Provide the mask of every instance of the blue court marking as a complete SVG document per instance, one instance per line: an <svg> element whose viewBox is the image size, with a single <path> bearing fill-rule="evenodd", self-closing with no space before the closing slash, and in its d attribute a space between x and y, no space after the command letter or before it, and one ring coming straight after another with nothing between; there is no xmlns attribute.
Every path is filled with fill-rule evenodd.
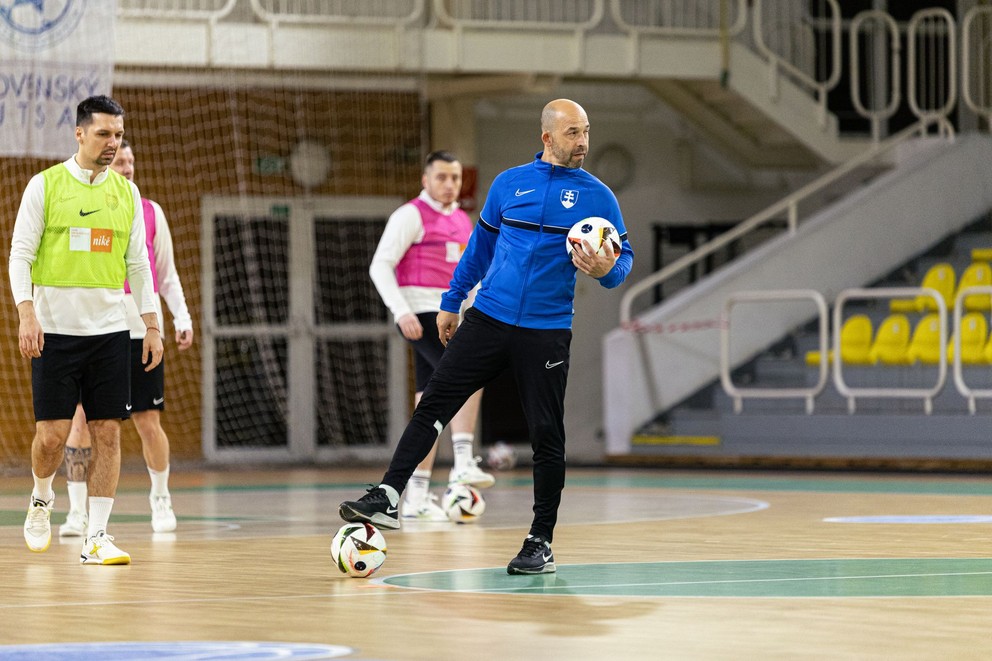
<svg viewBox="0 0 992 661"><path fill-rule="evenodd" d="M877 515L871 516L834 517L824 518L823 522L836 523L898 524L959 524L992 523L992 515Z"/></svg>
<svg viewBox="0 0 992 661"><path fill-rule="evenodd" d="M170 641L166 642L118 642L33 644L21 645L0 645L0 657L6 661L35 661L39 659L58 659L62 661L88 661L94 658L141 660L166 659L170 661L233 661L252 660L259 661L275 659L303 660L337 658L352 654L354 650L345 646L295 643L223 641Z"/></svg>
<svg viewBox="0 0 992 661"><path fill-rule="evenodd" d="M716 561L558 565L557 573L532 576L508 576L504 568L406 574L382 578L372 581L394 587L445 592L507 594L629 597L722 597L757 598L780 597L916 597L992 595L992 558L919 558L877 559L774 560Z"/></svg>

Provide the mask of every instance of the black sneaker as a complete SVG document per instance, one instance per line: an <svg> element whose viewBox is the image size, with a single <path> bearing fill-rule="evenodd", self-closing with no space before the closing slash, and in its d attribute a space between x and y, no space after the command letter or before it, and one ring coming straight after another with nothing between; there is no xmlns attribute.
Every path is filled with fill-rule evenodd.
<svg viewBox="0 0 992 661"><path fill-rule="evenodd" d="M511 575L518 574L540 574L556 572L554 557L549 543L541 537L536 537L528 535L524 542L521 550L518 554L507 566L507 573Z"/></svg>
<svg viewBox="0 0 992 661"><path fill-rule="evenodd" d="M400 529L397 506L390 503L389 497L383 488L377 486L369 488L366 494L356 501L344 501L339 506L339 515L345 522L365 522L389 529Z"/></svg>

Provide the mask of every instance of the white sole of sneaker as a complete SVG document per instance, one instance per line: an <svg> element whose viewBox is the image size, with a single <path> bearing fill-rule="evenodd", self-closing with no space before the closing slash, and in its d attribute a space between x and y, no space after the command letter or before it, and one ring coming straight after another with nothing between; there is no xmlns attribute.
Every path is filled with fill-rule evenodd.
<svg viewBox="0 0 992 661"><path fill-rule="evenodd" d="M359 522L370 523L377 526L388 529L400 529L400 524L399 520L380 513L376 513L370 517L353 509L345 504L342 504L339 508L339 515L345 522Z"/></svg>
<svg viewBox="0 0 992 661"><path fill-rule="evenodd" d="M42 553L48 550L51 543L51 539L49 539L48 543L41 547L34 547L29 543L25 542L28 549L33 552L38 553Z"/></svg>
<svg viewBox="0 0 992 661"><path fill-rule="evenodd" d="M552 573L556 573L556 567L554 562L549 562L539 569L534 570L520 569L507 566L507 573L510 575L534 575Z"/></svg>
<svg viewBox="0 0 992 661"><path fill-rule="evenodd" d="M127 565L131 562L130 557L111 558L103 560L96 558L90 558L82 555L80 560L81 564L106 566L117 565Z"/></svg>

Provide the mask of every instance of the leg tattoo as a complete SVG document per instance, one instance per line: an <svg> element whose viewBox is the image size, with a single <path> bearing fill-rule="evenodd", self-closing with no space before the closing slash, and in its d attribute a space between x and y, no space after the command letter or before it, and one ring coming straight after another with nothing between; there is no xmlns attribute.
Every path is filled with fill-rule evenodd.
<svg viewBox="0 0 992 661"><path fill-rule="evenodd" d="M87 471L92 451L92 448L74 448L66 446L64 451L67 480L75 482L86 482L87 478Z"/></svg>

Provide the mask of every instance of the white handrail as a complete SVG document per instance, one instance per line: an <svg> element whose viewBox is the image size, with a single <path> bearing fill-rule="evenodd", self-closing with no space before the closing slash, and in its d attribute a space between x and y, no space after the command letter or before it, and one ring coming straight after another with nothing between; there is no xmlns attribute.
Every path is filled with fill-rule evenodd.
<svg viewBox="0 0 992 661"><path fill-rule="evenodd" d="M453 15L448 6L451 0L434 0L433 5L436 15L440 18L442 23L459 28L469 27L476 28L485 28L489 27L523 29L567 31L586 31L600 24L605 13L604 4L606 0L592 0L592 10L589 17L584 20L569 21L560 19L536 20L517 20L474 18L462 18ZM534 3L533 7L540 7L540 3ZM452 0L456 3L462 0Z"/></svg>
<svg viewBox="0 0 992 661"><path fill-rule="evenodd" d="M628 325L632 318L632 305L636 297L666 281L727 245L785 213L788 215L788 232L794 233L798 225L798 204L859 167L866 164L895 147L914 135L923 134L933 125L952 137L953 129L944 117L926 118L896 134L808 184L776 203L749 218L688 254L681 257L665 267L628 288L621 299L620 310L621 325Z"/></svg>
<svg viewBox="0 0 992 661"><path fill-rule="evenodd" d="M924 404L924 410L927 415L932 414L932 400L942 389L946 380L947 366L946 354L941 350L936 383L930 388L889 387L879 388L853 387L848 385L843 378L842 363L840 356L840 334L843 316L843 307L846 301L853 299L870 300L908 298L923 295L934 299L939 317L939 340L941 348L947 345L947 306L942 295L936 289L917 287L898 287L894 288L862 288L848 289L839 293L835 303L833 319L833 344L835 355L833 366L834 385L840 394L847 398L849 414L855 413L855 401L857 397L898 398L921 399Z"/></svg>
<svg viewBox="0 0 992 661"><path fill-rule="evenodd" d="M722 26L719 16L716 25L711 25L706 27L696 26L655 25L630 22L624 15L624 7L630 8L637 5L621 0L610 0L610 13L615 23L624 30L631 33L636 33L677 37L716 37L724 34L735 36L743 32L747 22L747 11L746 0L718 0L721 4L721 12L724 4L731 4L736 5L736 16L734 22L728 26Z"/></svg>
<svg viewBox="0 0 992 661"><path fill-rule="evenodd" d="M966 13L962 23L961 43L962 51L962 98L966 106L977 114L986 116L991 127L992 125L992 77L992 6L975 6ZM985 105L973 94L971 83L971 63L973 57L978 64L976 68L977 79L984 82ZM981 18L984 22L985 33L979 33L976 42L972 44L973 25Z"/></svg>
<svg viewBox="0 0 992 661"><path fill-rule="evenodd" d="M748 397L769 399L800 398L805 400L807 413L813 413L814 399L825 387L829 376L827 355L828 329L828 307L823 295L813 289L792 290L743 291L732 293L725 302L723 315L726 322L721 328L720 378L723 389L734 401L735 412L740 413L743 408L743 399ZM813 386L802 388L742 388L733 383L731 376L730 351L730 319L733 306L738 303L755 302L792 301L790 300L812 300L818 310L819 328L819 346L820 354L823 358L820 362L819 378Z"/></svg>
<svg viewBox="0 0 992 661"><path fill-rule="evenodd" d="M978 294L992 294L992 286L986 285L966 287L957 292L953 314L955 332L953 342L954 349L953 372L953 378L956 388L961 395L967 399L969 412L972 415L976 413L976 398L992 398L992 389L972 389L964 380L962 367L961 348L962 311L965 306L964 301L967 296Z"/></svg>
<svg viewBox="0 0 992 661"><path fill-rule="evenodd" d="M763 31L763 0L756 0L753 9L753 35L756 49L773 64L773 74L777 68L783 69L792 77L815 93L820 109L819 119L822 128L826 126L827 112L827 92L836 86L841 77L841 11L837 0L825 0L830 9L831 65L833 69L825 81L819 81L788 61L782 58L769 47L765 41ZM773 89L777 82L777 77L772 76Z"/></svg>
<svg viewBox="0 0 992 661"><path fill-rule="evenodd" d="M907 28L908 51L907 56L907 101L912 112L921 119L937 116L946 117L953 107L957 96L956 87L957 81L956 66L957 58L956 37L954 17L947 10L940 8L932 8L916 12L912 17ZM947 39L947 48L932 47L927 53L932 56L934 50L944 50L946 63L946 81L940 81L943 63L927 60L929 68L924 74L930 74L927 92L931 102L926 109L920 105L918 97L917 49L919 40L926 40L928 44L935 41L934 34ZM941 93L946 95L943 105L937 105L935 101ZM944 28L939 30L937 20L945 23ZM946 84L946 90L940 90L940 83ZM921 25L927 29L921 31Z"/></svg>
<svg viewBox="0 0 992 661"><path fill-rule="evenodd" d="M204 0L174 0L170 3L149 3L148 0L144 0L144 6L135 6L143 3L136 0L121 0L117 10L117 16L124 18L163 19L188 20L203 20L211 22L217 21L225 17L232 12L236 5L238 0L214 0L213 4L224 2L222 6L210 8L204 8ZM149 7L148 4L171 4L172 8Z"/></svg>
<svg viewBox="0 0 992 661"><path fill-rule="evenodd" d="M901 101L901 60L899 54L901 49L898 25L890 15L880 10L862 11L853 18L849 30L850 78L851 99L857 114L869 119L872 127L872 138L877 143L881 137L881 122L895 114ZM891 96L889 103L880 108L869 108L862 102L860 84L860 52L859 47L862 25L870 21L877 21L884 25L888 33L890 66L889 81Z"/></svg>
<svg viewBox="0 0 992 661"><path fill-rule="evenodd" d="M358 15L342 13L300 13L284 11L279 11L265 7L263 3L272 5L274 0L250 0L250 5L254 13L261 19L270 23L365 25L382 25L405 26L418 21L424 16L426 0L405 0L410 9L404 15L398 16L377 15L371 12Z"/></svg>

